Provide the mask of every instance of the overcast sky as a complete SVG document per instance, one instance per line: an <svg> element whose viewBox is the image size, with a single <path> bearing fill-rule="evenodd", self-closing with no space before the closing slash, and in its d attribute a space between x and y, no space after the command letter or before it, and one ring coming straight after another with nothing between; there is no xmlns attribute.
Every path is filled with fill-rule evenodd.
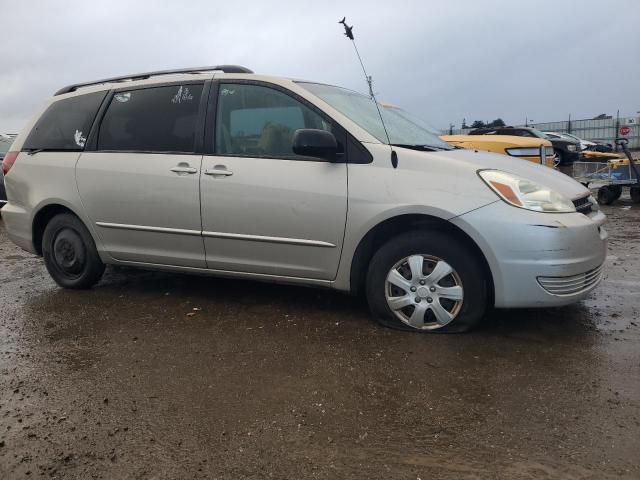
<svg viewBox="0 0 640 480"><path fill-rule="evenodd" d="M353 32L379 98L411 110L440 129L463 121L503 119L508 123L523 123L525 116L541 121L592 117L600 113L634 115L640 108L640 0L470 0L376 1L237 0L171 1L99 0L65 1L0 0L1 33L0 60L0 132L16 133L53 92L66 84L124 74L162 69L229 63L244 65L257 72L322 81L366 92L367 88L353 49L336 22L346 15L349 23L355 25Z"/></svg>

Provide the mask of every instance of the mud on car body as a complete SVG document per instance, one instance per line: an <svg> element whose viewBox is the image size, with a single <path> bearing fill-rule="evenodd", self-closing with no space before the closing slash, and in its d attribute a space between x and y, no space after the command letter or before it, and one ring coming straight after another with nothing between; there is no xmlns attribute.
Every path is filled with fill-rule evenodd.
<svg viewBox="0 0 640 480"><path fill-rule="evenodd" d="M376 104L370 97L334 86L255 74L243 67L221 66L168 72L155 72L65 87L47 103L15 141L4 167L9 201L3 210L8 235L19 246L42 257L55 282L66 288L89 288L99 281L106 264L122 265L333 288L346 292L366 294L373 316L386 326L420 332L468 330L482 318L487 307L534 307L566 305L584 298L600 281L606 248L605 219L586 187L545 166L502 155L454 148L439 138L437 131L400 108Z"/></svg>

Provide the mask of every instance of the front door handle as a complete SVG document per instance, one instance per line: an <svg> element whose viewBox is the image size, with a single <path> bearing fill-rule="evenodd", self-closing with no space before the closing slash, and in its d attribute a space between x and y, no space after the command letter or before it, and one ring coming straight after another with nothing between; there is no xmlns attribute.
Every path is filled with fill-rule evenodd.
<svg viewBox="0 0 640 480"><path fill-rule="evenodd" d="M233 172L227 169L225 165L216 165L211 169L206 169L204 173L207 175L216 176L229 176L233 175Z"/></svg>
<svg viewBox="0 0 640 480"><path fill-rule="evenodd" d="M175 173L182 174L193 174L197 173L197 169L198 168L190 167L188 163L182 162L177 165L171 168L170 171Z"/></svg>

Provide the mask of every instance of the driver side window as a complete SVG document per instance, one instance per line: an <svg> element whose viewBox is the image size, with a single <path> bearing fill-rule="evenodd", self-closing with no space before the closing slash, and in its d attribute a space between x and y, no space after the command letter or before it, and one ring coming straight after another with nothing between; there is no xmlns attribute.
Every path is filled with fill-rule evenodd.
<svg viewBox="0 0 640 480"><path fill-rule="evenodd" d="M278 90L258 85L222 83L219 88L216 119L215 150L217 154L222 154L255 157L297 157L292 148L293 133L298 129L310 128L331 131L331 125L318 114L300 102Z"/></svg>

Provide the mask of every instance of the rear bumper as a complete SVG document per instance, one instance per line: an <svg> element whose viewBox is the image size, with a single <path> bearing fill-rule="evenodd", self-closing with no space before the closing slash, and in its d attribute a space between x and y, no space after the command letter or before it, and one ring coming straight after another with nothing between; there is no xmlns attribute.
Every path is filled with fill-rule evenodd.
<svg viewBox="0 0 640 480"><path fill-rule="evenodd" d="M11 203L7 203L2 209L1 213L3 222L5 223L7 234L10 240L21 248L31 253L37 253L32 240L32 224L30 215L26 210Z"/></svg>
<svg viewBox="0 0 640 480"><path fill-rule="evenodd" d="M599 211L586 216L580 213L556 214L539 213L512 207L503 202L497 202L451 220L472 237L483 251L490 267L494 283L495 307L546 307L567 305L583 299L596 287L602 276L602 269L606 256L608 234L603 227L606 217Z"/></svg>

